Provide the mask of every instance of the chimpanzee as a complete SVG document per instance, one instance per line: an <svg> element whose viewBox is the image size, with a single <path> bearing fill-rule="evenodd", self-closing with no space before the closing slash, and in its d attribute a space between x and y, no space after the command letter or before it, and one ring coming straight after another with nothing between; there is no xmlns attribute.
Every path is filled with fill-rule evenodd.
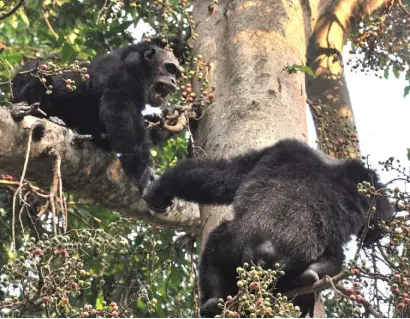
<svg viewBox="0 0 410 319"><path fill-rule="evenodd" d="M265 268L273 268L276 263L283 265L285 274L277 283L278 292L283 292L295 287L313 283L325 275L334 276L340 271L344 260L343 247L353 235L358 235L363 231L368 214L374 205L376 209L371 216L372 232L367 234L366 243L375 242L381 235L376 230L378 221L390 218L394 212L387 197L378 196L372 199L359 194L357 184L366 181L373 184L376 190L384 187L374 171L366 168L360 160L330 160L298 140L284 139L271 146L261 150L254 150L228 160L189 159L170 169L146 189L143 197L153 210L163 212L175 197L203 204L234 204L234 220L223 222L210 233L203 251L199 268L201 292L201 315L205 316L219 314L218 299L237 294L236 268L246 262L258 264ZM313 312L314 298L312 294L298 296L297 303L301 306L302 316Z"/></svg>
<svg viewBox="0 0 410 319"><path fill-rule="evenodd" d="M174 54L178 58L180 65L184 65L187 60L187 54L192 49L188 43L189 38L191 37L192 33L190 27L185 34L172 35L162 36L156 36L151 39L151 43L165 49L165 46L169 46Z"/></svg>
<svg viewBox="0 0 410 319"><path fill-rule="evenodd" d="M141 112L147 103L155 107L161 106L166 100L167 96L177 90L177 80L181 73L177 59L173 54L146 41L142 41L116 50L106 55L95 58L87 67L88 80L83 81L79 72L71 72L42 77L43 83L37 76L46 66L39 66L39 61L32 61L26 64L14 78L12 88L13 97L12 102L40 103L40 109L50 117L64 123L81 134L92 135L95 143L99 146L120 154L120 160L127 175L135 179L141 189L148 182L152 174L149 165L149 153L150 141ZM76 88L73 92L66 88L67 84L75 84ZM34 110L34 114L41 117L43 113L39 113ZM50 86L52 94L47 94Z"/></svg>

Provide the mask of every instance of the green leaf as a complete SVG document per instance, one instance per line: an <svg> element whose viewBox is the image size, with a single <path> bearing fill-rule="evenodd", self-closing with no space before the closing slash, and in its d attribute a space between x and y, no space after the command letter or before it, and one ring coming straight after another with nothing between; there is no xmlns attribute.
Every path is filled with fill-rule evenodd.
<svg viewBox="0 0 410 319"><path fill-rule="evenodd" d="M66 41L63 45L61 52L61 62L64 63L72 63L75 59L77 55L77 53L75 49L67 42Z"/></svg>
<svg viewBox="0 0 410 319"><path fill-rule="evenodd" d="M314 73L312 69L308 66L300 66L299 69L304 72L313 77L314 77Z"/></svg>
<svg viewBox="0 0 410 319"><path fill-rule="evenodd" d="M407 151L407 156L410 161L410 148L408 148Z"/></svg>
<svg viewBox="0 0 410 319"><path fill-rule="evenodd" d="M389 75L389 70L387 67L384 71L384 78L387 79L388 79Z"/></svg>
<svg viewBox="0 0 410 319"><path fill-rule="evenodd" d="M404 89L404 97L406 97L410 92L410 86L406 86Z"/></svg>
<svg viewBox="0 0 410 319"><path fill-rule="evenodd" d="M393 72L396 78L399 78L400 73L398 68L397 67L393 67Z"/></svg>

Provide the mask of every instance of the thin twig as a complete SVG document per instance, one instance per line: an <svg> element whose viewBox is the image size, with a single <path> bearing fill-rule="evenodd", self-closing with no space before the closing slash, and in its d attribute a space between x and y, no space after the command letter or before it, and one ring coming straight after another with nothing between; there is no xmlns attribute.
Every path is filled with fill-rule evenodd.
<svg viewBox="0 0 410 319"><path fill-rule="evenodd" d="M36 71L38 67L39 61L40 60L36 60L36 65L33 67L27 70L18 72L17 74L20 75L22 75L30 73Z"/></svg>
<svg viewBox="0 0 410 319"><path fill-rule="evenodd" d="M381 246L380 243L377 243L376 246L378 249L380 253L384 259L384 260L392 269L396 269L397 267L389 258L386 253Z"/></svg>
<svg viewBox="0 0 410 319"><path fill-rule="evenodd" d="M50 203L50 199L49 201L48 199L46 203L37 215L37 218L39 218L45 213L46 213L47 210Z"/></svg>
<svg viewBox="0 0 410 319"><path fill-rule="evenodd" d="M60 176L61 158L55 149L51 149L48 154L53 157L53 179L52 184L50 188L50 202L52 214L53 222L53 227L54 235L57 235L57 223L56 216L55 197L58 193L60 181Z"/></svg>
<svg viewBox="0 0 410 319"><path fill-rule="evenodd" d="M360 252L362 249L363 244L365 239L370 225L371 217L373 213L371 209L373 208L376 202L376 198L375 196L372 200L369 211L368 210L366 221L364 230L362 232L357 248L356 252L354 256L354 261L357 262L360 256Z"/></svg>
<svg viewBox="0 0 410 319"><path fill-rule="evenodd" d="M1 16L0 15L0 20L2 20L10 16L16 12L20 7L21 6L22 6L25 1L26 0L19 0L13 8L12 8L7 12Z"/></svg>
<svg viewBox="0 0 410 319"><path fill-rule="evenodd" d="M309 106L311 110L312 111L314 112L316 116L320 115L320 111L319 110L312 101L308 98L306 98L306 101Z"/></svg>
<svg viewBox="0 0 410 319"><path fill-rule="evenodd" d="M194 276L194 283L195 289L192 290L194 304L195 314L198 318L200 315L200 310L198 298L200 295L200 288L199 284L198 275L196 269L195 254L194 256L195 249L193 243L190 248L191 249L190 254L191 252L191 261L192 269Z"/></svg>
<svg viewBox="0 0 410 319"><path fill-rule="evenodd" d="M40 238L40 235L37 229L35 221L33 220L33 216L29 211L28 214L27 214L32 225L35 232L36 232L37 238Z"/></svg>
<svg viewBox="0 0 410 319"><path fill-rule="evenodd" d="M308 286L300 287L290 290L285 293L286 296L291 297L298 295L309 294L307 293L318 292L330 288L335 284L349 276L349 273L343 271L333 277L326 276L312 285Z"/></svg>
<svg viewBox="0 0 410 319"><path fill-rule="evenodd" d="M360 304L362 304L366 311L367 311L375 317L378 318L385 318L385 316L384 316L373 308L367 300L365 300ZM343 291L344 294L342 295L346 298L348 298L349 294L346 289L342 285L338 284L336 286L339 291Z"/></svg>
<svg viewBox="0 0 410 319"><path fill-rule="evenodd" d="M403 0L397 0L397 2L402 11L407 15L410 16L410 12L408 11L407 10L404 5L402 1Z"/></svg>
<svg viewBox="0 0 410 319"><path fill-rule="evenodd" d="M375 291L375 295L378 309L380 309L379 291L378 288L378 278L374 276L373 287ZM372 256L371 260L372 260L373 271L376 272L377 270L377 265L375 256L376 254L375 245L372 245Z"/></svg>
<svg viewBox="0 0 410 319"><path fill-rule="evenodd" d="M44 19L46 24L53 36L57 39L60 37L58 35L55 31L50 22L48 18L45 10L44 1L42 3L42 7L41 11L43 18Z"/></svg>
<svg viewBox="0 0 410 319"><path fill-rule="evenodd" d="M29 132L27 148L24 165L23 164L23 169L19 184L19 186L15 192L13 197L12 212L12 250L16 250L15 228L16 201L17 195L18 194L19 194L21 198L21 191L26 173L28 164L30 151L31 147L33 133L34 129L43 124L40 122L35 122L30 128Z"/></svg>
<svg viewBox="0 0 410 319"><path fill-rule="evenodd" d="M30 194L30 192L27 192L24 196L23 200L24 204L22 205L20 210L19 213L19 221L21 229L22 229L23 237L25 236L24 227L22 219L22 214L25 207L29 207L29 204L27 202L27 198Z"/></svg>
<svg viewBox="0 0 410 319"><path fill-rule="evenodd" d="M63 228L65 233L67 231L68 223L67 225L68 219L68 211L66 202L64 197L63 190L61 172L61 158L59 154L56 154L56 168L59 186L59 198L60 204L62 211L64 214L64 219Z"/></svg>
<svg viewBox="0 0 410 319"><path fill-rule="evenodd" d="M20 182L16 181L2 180L0 180L0 184L9 185L16 185L16 186L20 185ZM32 190L39 191L43 191L44 193L44 190L43 190L39 187L31 185L29 185Z"/></svg>
<svg viewBox="0 0 410 319"><path fill-rule="evenodd" d="M334 288L336 292L344 296L345 297L349 295L346 290L342 285L338 283L349 275L349 274L343 271L333 277L326 276L312 285L298 288L289 291L285 293L286 296L291 297L298 295L301 295L314 292L318 292L330 288ZM363 301L363 305L367 311L377 318L384 318L384 316L376 311L367 301Z"/></svg>

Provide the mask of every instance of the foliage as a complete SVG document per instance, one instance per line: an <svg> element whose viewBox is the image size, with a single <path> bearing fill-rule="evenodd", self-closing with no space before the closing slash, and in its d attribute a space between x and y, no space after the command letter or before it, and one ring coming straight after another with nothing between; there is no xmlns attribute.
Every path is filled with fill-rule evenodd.
<svg viewBox="0 0 410 319"><path fill-rule="evenodd" d="M343 159L347 158L354 153L350 150L356 150L359 143L355 130L356 128L350 127L346 120L347 117L339 116L336 109L330 110L326 105L319 103L314 104L308 99L308 103L312 111L313 117L316 123L317 137L316 142L319 148L325 153L334 158Z"/></svg>
<svg viewBox="0 0 410 319"><path fill-rule="evenodd" d="M63 226L62 216L53 221L53 213L44 207L44 199L32 195L22 198L13 209L13 195L19 190L12 177L2 176L0 180L0 222L2 229L0 252L1 283L0 306L3 316L92 317L190 317L198 315L198 285L196 271L199 245L195 237L124 217L64 192L62 199L67 205L67 232L63 233L63 227L57 227L58 234L54 234L53 222ZM172 51L172 44L168 42L168 36L192 34L195 39L195 23L191 16L192 9L188 0L58 0L0 1L0 18L16 7L16 12L0 20L2 34L0 42L0 105L4 105L10 94L10 80L24 62L40 58L44 61L31 73L41 81L50 72L79 71L87 81L87 73L80 61L87 60L126 44L141 40L135 38L135 28L145 23L154 30L143 35L149 42L155 34ZM328 316L368 316L374 312L409 317L410 308L410 264L408 260L410 221L407 214L381 225L388 238L377 246L364 249L359 241L356 255L347 265L342 279L327 291L326 306ZM355 69L387 77L392 72L397 77L402 73L410 82L409 59L409 17L401 7L395 4L404 2L388 0L389 5L378 16L368 17L351 37L358 58L354 63ZM285 296L274 295L272 287L282 273L280 269L266 270L244 265L238 272L239 294L221 302L224 317L265 316L295 317L299 312ZM216 98L208 82L209 62L200 55L194 56L186 49L185 56L184 73L181 79L181 90L172 97L168 106L172 115L175 109L180 117L198 118L196 107L210 104ZM326 114L326 106L316 105L317 122L329 144L320 146L335 157L343 157L344 151L352 143L358 142L333 114ZM151 151L158 174L187 155L187 145L192 136L184 130ZM410 212L408 192L394 188L390 193L399 212ZM408 182L410 177L391 159L380 164L398 173L403 181ZM302 71L313 76L312 69L302 65L292 65L285 69L290 73ZM372 192L371 185L359 185L364 196ZM209 1L209 13L218 9L218 0ZM17 252L11 251L14 229ZM12 223L12 211L18 216L17 226ZM75 90L75 83L69 82L66 89ZM409 93L410 85L405 88L405 94Z"/></svg>
<svg viewBox="0 0 410 319"><path fill-rule="evenodd" d="M380 77L388 78L392 72L397 79L402 72L405 78L409 83L404 89L404 96L408 95L410 91L410 31L408 27L410 23L410 12L404 5L409 1L387 1L386 5L378 15L371 16L360 22L359 28L353 33L352 38L354 45L351 52L357 55L355 61L349 61L348 64L352 64L353 69L369 74L374 74Z"/></svg>
<svg viewBox="0 0 410 319"><path fill-rule="evenodd" d="M160 174L164 172L166 168L174 166L177 162L179 158L180 159L187 157L187 140L185 136L186 134L184 131L177 136L173 138L168 139L165 143L165 145L162 145L151 150L151 154L155 160L156 168L157 173Z"/></svg>
<svg viewBox="0 0 410 319"><path fill-rule="evenodd" d="M74 317L90 315L114 317L113 310L121 317L140 317L193 316L193 305L196 295L193 263L196 263L196 247L195 238L153 225L147 225L132 218L128 219L98 207L78 204L69 207L69 229L64 235L52 236L50 216L45 216L43 223L48 229L40 229L34 226L25 229L25 235L18 241L18 254L3 253L8 255L8 263L3 263L2 274L0 283L7 298L0 304L4 315L25 317L35 315ZM0 219L4 223L10 220L10 213ZM116 302L118 306L108 307L112 302Z"/></svg>
<svg viewBox="0 0 410 319"><path fill-rule="evenodd" d="M270 269L265 270L258 266L250 266L246 263L241 267L237 267L238 279L237 285L239 289L238 294L234 297L228 295L226 303L222 298L218 306L223 309L220 317L235 318L235 317L250 318L262 317L271 318L295 318L300 316L300 309L289 302L287 296L283 296L279 293L275 295L274 291L275 285L279 277L285 274L280 268L280 264L276 264L274 270Z"/></svg>
<svg viewBox="0 0 410 319"><path fill-rule="evenodd" d="M298 65L292 65L285 67L285 69L284 70L290 74L291 74L295 73L299 71L304 72L309 75L313 77L314 77L314 73L312 69L308 66Z"/></svg>

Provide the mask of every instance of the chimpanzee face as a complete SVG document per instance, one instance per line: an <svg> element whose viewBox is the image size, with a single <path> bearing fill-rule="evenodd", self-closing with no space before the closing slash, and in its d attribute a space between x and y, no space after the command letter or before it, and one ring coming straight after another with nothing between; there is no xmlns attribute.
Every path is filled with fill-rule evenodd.
<svg viewBox="0 0 410 319"><path fill-rule="evenodd" d="M177 80L181 74L179 63L177 59L173 54L173 53L157 47L154 47L144 52L144 59L149 64L152 71L150 83L148 85L148 103L154 107L159 107L165 103L169 95L173 93L177 90Z"/></svg>

